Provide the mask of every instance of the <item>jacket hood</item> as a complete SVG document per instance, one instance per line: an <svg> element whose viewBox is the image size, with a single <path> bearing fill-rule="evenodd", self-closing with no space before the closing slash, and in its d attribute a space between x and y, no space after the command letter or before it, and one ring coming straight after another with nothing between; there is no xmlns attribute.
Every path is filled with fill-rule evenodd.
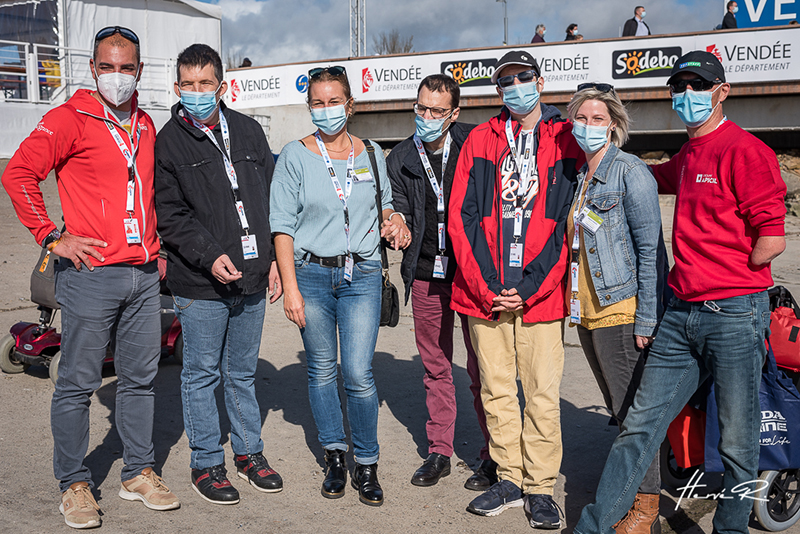
<svg viewBox="0 0 800 534"><path fill-rule="evenodd" d="M571 131L571 123L561 116L560 112L557 107L540 102L541 115L540 126L540 135L546 132L552 137L556 137L562 133ZM509 109L504 105L499 115L496 116L489 120L490 127L494 130L497 135L505 137L505 125L506 121L511 115ZM520 130L521 126L512 118L515 135Z"/></svg>

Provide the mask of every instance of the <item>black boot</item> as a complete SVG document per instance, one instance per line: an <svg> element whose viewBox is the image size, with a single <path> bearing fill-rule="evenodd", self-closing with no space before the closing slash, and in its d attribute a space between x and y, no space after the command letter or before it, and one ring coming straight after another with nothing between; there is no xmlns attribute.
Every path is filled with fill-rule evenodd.
<svg viewBox="0 0 800 534"><path fill-rule="evenodd" d="M482 460L479 466L476 470L473 475L468 478L465 484L465 488L475 491L486 491L494 484L498 481L496 472L497 468L497 463L491 460Z"/></svg>
<svg viewBox="0 0 800 534"><path fill-rule="evenodd" d="M326 475L322 485L322 495L327 498L334 499L342 497L344 494L346 485L347 471L345 455L345 451L339 450L331 450L325 449Z"/></svg>
<svg viewBox="0 0 800 534"><path fill-rule="evenodd" d="M372 506L379 506L383 504L383 492L377 478L377 463L370 465L361 465L356 463L351 481L351 485L359 491L359 498L362 503Z"/></svg>
<svg viewBox="0 0 800 534"><path fill-rule="evenodd" d="M440 478L447 476L451 473L451 469L450 458L441 454L435 453L431 453L419 469L414 474L411 480L412 484L418 486L431 486L436 484Z"/></svg>

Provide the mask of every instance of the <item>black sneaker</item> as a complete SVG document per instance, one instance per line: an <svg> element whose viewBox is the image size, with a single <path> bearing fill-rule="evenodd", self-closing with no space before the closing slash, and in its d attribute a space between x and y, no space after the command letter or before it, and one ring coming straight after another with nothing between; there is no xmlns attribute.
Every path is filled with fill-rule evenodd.
<svg viewBox="0 0 800 534"><path fill-rule="evenodd" d="M283 481L279 474L271 468L262 453L257 453L248 455L235 455L235 462L238 476L249 481L253 487L260 491L269 493L280 492L283 488Z"/></svg>
<svg viewBox="0 0 800 534"><path fill-rule="evenodd" d="M523 495L521 489L512 482L505 480L501 480L491 486L489 490L472 500L467 508L467 511L484 516L495 516L509 508L523 506Z"/></svg>
<svg viewBox="0 0 800 534"><path fill-rule="evenodd" d="M227 472L223 464L204 469L192 469L191 476L192 486L199 495L207 501L216 504L228 505L237 504L239 501L239 493L231 484L227 477Z"/></svg>
<svg viewBox="0 0 800 534"><path fill-rule="evenodd" d="M563 512L560 507L556 504L550 495L542 494L530 494L524 496L524 509L529 518L531 528L546 529L560 529L562 524L561 519Z"/></svg>

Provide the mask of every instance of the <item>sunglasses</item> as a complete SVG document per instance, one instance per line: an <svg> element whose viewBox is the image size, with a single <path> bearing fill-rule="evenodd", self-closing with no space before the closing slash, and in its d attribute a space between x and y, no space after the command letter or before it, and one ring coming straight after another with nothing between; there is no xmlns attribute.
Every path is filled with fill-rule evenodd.
<svg viewBox="0 0 800 534"><path fill-rule="evenodd" d="M110 26L102 29L95 35L95 43L118 33L126 39L137 45L139 44L139 38L133 31L127 28L118 26Z"/></svg>
<svg viewBox="0 0 800 534"><path fill-rule="evenodd" d="M330 66L328 67L324 67L314 68L308 71L308 75L309 79L312 79L321 76L324 72L328 72L331 76L340 76L346 73L345 67L341 66Z"/></svg>
<svg viewBox="0 0 800 534"><path fill-rule="evenodd" d="M577 86L577 91L579 92L586 89L595 89L600 92L605 93L614 92L614 86L610 84L602 83L584 83Z"/></svg>
<svg viewBox="0 0 800 534"><path fill-rule="evenodd" d="M531 69L531 70L524 71L514 75L503 76L497 79L497 85L503 88L510 86L514 84L514 78L518 79L522 83L528 83L535 80L538 76L538 74L535 70Z"/></svg>
<svg viewBox="0 0 800 534"><path fill-rule="evenodd" d="M684 79L668 84L675 95L686 91L687 86L691 87L693 91L706 91L710 89L714 86L714 82L710 82L701 78L696 78L692 79Z"/></svg>

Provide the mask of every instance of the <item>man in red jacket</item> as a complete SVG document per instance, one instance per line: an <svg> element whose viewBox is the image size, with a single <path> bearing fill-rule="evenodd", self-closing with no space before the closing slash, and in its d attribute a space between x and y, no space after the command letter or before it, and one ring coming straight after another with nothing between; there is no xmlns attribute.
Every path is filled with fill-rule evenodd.
<svg viewBox="0 0 800 534"><path fill-rule="evenodd" d="M102 384L101 368L114 332L114 361L118 379L116 399L116 426L123 444L122 484L118 494L125 500L141 500L149 509L164 510L176 508L181 504L154 472L152 433L154 404L153 385L160 354L160 316L157 236L153 186L155 127L149 116L138 108L135 88L142 71L138 36L128 28L110 27L98 31L90 66L99 91L79 90L68 102L47 113L30 136L20 146L1 177L19 218L41 245L60 258L56 271L56 297L62 311L61 363L51 409L51 425L54 441L54 472L63 495L60 510L69 526L83 529L100 526L99 508L92 494L93 481L84 460L89 444L89 408L91 395ZM65 225L63 234L48 217L39 184L55 168Z"/></svg>
<svg viewBox="0 0 800 534"><path fill-rule="evenodd" d="M687 129L689 140L669 162L653 167L660 193L676 195L672 242L675 262L668 281L675 294L660 324L633 404L609 455L597 490L596 503L586 506L574 531L581 534L608 534L633 504L639 484L665 437L669 425L701 384L712 374L714 380L721 435L719 450L724 468L723 487L713 522L714 532L747 534L751 499L739 497L757 490L761 414L759 400L761 369L766 355L765 338L769 330L769 301L766 290L773 284L769 263L784 250L785 185L773 150L726 118L721 107L730 91L722 64L711 52L692 51L677 59L668 81L674 108ZM649 533L650 526L631 531Z"/></svg>
<svg viewBox="0 0 800 534"><path fill-rule="evenodd" d="M508 507L525 506L532 527L554 529L561 527L560 513L552 497L562 455L559 401L559 391L564 359L565 276L567 267L566 222L579 170L585 157L571 134L571 124L560 117L558 109L538 102L544 83L537 61L526 51L511 51L501 58L492 77L505 106L500 115L475 128L464 143L454 178L449 209L449 230L458 267L452 294L451 308L469 316L470 333L477 355L482 386L481 393L490 439L490 455L497 464L498 482L470 503L467 511L486 516L497 515ZM520 416L516 380L519 374L525 397L524 422Z"/></svg>

